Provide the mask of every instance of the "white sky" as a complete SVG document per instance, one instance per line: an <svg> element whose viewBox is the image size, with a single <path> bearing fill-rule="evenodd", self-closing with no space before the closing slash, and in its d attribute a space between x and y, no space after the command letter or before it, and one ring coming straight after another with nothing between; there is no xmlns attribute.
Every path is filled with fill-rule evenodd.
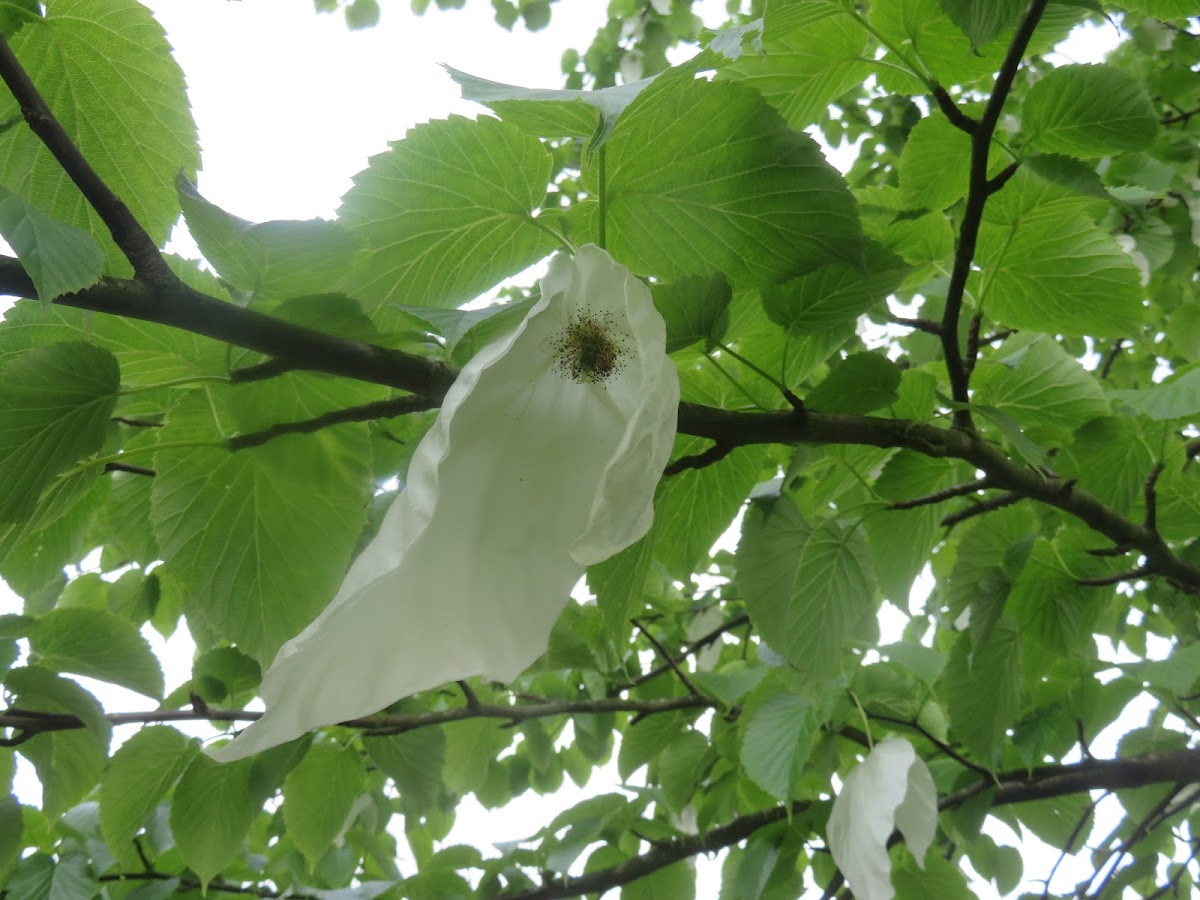
<svg viewBox="0 0 1200 900"><path fill-rule="evenodd" d="M479 115L481 108L463 101L439 62L497 81L536 87L561 87L560 54L567 47L585 50L606 15L604 0L563 0L555 5L550 27L533 35L518 24L510 35L494 24L487 0L468 0L467 9L412 16L407 0L380 0L384 15L378 28L349 32L341 14L316 15L309 0L144 0L165 28L187 80L204 156L198 187L208 199L232 213L250 220L331 217L353 174L415 124L451 114ZM460 808L458 824L448 841L487 845L526 836L586 795L567 780L561 792L544 799L530 792L506 810L488 814L470 800ZM192 648L184 634L166 643L145 629L165 667L168 692L189 678ZM1064 62L1095 62L1116 40L1116 30L1107 25L1080 33L1061 48ZM145 698L85 679L110 711L148 708ZM40 787L23 759L17 787L25 803L39 803ZM700 857L701 896L715 896L720 865ZM724 21L722 0L705 0L696 7L710 26ZM610 766L594 777L590 787L597 792L615 789L617 776ZM1035 853L1027 876L1044 876L1055 856ZM1061 889L1086 873L1066 863L1054 885ZM0 583L0 612L20 611L20 602ZM195 255L185 234L176 245L186 255ZM976 884L982 896L995 896L989 888ZM129 737L130 729L118 729L117 740ZM1101 744L1097 755L1112 751Z"/></svg>

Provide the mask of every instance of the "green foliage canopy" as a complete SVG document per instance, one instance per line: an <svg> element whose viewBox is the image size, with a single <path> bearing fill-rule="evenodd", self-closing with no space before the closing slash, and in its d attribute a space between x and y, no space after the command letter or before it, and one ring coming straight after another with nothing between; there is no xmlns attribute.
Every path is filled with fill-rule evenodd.
<svg viewBox="0 0 1200 900"><path fill-rule="evenodd" d="M248 222L204 199L191 184L201 156L179 66L152 14L133 0L51 0L0 8L0 231L17 256L0 258L0 290L19 298L0 324L0 574L24 605L0 620L0 877L10 898L143 900L214 892L349 898L569 897L620 889L623 898L696 896L695 856L721 849L721 897L778 898L842 886L825 841L833 788L885 736L904 736L928 766L938 795L939 825L924 869L899 845L890 854L898 896L970 897L965 865L1004 895L1049 878L1045 896L1187 895L1196 877L1200 640L1200 298L1200 22L1188 0L1081 3L1058 0L769 0L728 4L728 29L702 32L689 0L615 0L591 48L563 53L564 90L529 90L452 74L490 113L424 123L363 165L334 220ZM595 602L568 603L542 659L510 685L465 680L231 765L215 764L175 722L237 726L277 648L318 613L375 527L459 365L531 307L533 285L505 288L492 308L460 309L554 251L593 241L651 283L683 389L675 454L655 495L656 525L642 541L587 572ZM489 808L613 772L619 782L487 852L446 842L465 795ZM1124 39L1102 65L1052 64L1050 48L1081 22L1121 28ZM197 647L189 682L169 687L141 631L188 629ZM997 822L1076 857L1092 873L1078 886L995 838ZM149 699L143 712L112 713L72 675L127 687ZM495 1L498 24L541 29L554 11L547 0ZM159 250L180 214L203 252L204 265ZM1089 746L1134 703L1144 718L1099 759ZM359 29L379 20L374 0L317 0ZM23 803L13 777L19 753L41 780L41 806ZM827 163L815 138L859 148L846 174ZM99 573L64 574L99 549ZM676 45L699 45L690 62L667 66ZM713 547L736 521L737 552ZM114 725L143 726L116 747Z"/></svg>

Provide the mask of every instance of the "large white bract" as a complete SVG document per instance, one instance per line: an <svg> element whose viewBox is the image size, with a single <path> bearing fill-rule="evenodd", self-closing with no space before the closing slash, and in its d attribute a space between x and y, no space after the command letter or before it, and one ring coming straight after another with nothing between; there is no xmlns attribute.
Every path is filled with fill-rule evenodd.
<svg viewBox="0 0 1200 900"><path fill-rule="evenodd" d="M835 800L827 825L827 841L834 860L858 900L891 900L896 895L890 879L890 860L886 844L894 828L899 830L920 867L935 835L938 815L936 790L927 766L907 740L893 736L877 744L862 763L847 774L842 790Z"/></svg>
<svg viewBox="0 0 1200 900"><path fill-rule="evenodd" d="M232 761L288 741L314 728L374 713L409 694L473 675L508 683L544 653L552 627L585 567L608 558L646 534L652 521L652 494L669 456L675 432L679 390L675 367L665 353L665 327L646 286L599 248L588 244L572 256L556 254L541 284L542 297L515 331L480 350L447 393L438 418L413 455L406 486L385 516L379 532L351 567L340 590L320 616L279 651L260 688L267 712L231 743L211 752L217 760Z"/></svg>

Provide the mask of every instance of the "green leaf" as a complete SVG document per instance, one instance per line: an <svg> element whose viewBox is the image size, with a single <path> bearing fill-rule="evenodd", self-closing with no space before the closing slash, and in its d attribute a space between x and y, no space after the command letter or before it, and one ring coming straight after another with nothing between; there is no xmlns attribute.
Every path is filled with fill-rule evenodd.
<svg viewBox="0 0 1200 900"><path fill-rule="evenodd" d="M259 811L263 798L251 788L255 762L254 757L226 764L218 763L203 754L196 754L183 772L176 786L170 812L170 826L179 852L185 864L196 872L203 886L208 884L233 858L241 847L252 822Z"/></svg>
<svg viewBox="0 0 1200 900"><path fill-rule="evenodd" d="M621 900L660 900L668 897L674 900L694 900L696 893L696 871L689 861L685 860L672 864L627 884L621 890Z"/></svg>
<svg viewBox="0 0 1200 900"><path fill-rule="evenodd" d="M40 656L40 664L55 672L67 672L92 677L128 688L155 699L161 699L163 691L163 677L158 661L150 647L134 625L106 610L77 607L51 610L42 617L38 628L30 637L30 648Z"/></svg>
<svg viewBox="0 0 1200 900"><path fill-rule="evenodd" d="M1023 124L1032 146L1049 153L1060 153L1085 159L1145 148L1152 143L1158 132L1157 118L1142 83L1123 70L1111 65L1067 65L1048 71L1030 90L1023 106Z"/></svg>
<svg viewBox="0 0 1200 900"><path fill-rule="evenodd" d="M961 540L948 583L950 614L956 618L969 608L971 645L977 647L984 643L999 619L1012 586L1026 563L1036 536L1035 522L1029 508L1018 505L995 511L972 526Z"/></svg>
<svg viewBox="0 0 1200 900"><path fill-rule="evenodd" d="M655 307L662 316L666 325L667 340L666 349L668 353L674 353L703 340L706 349L723 339L729 323L729 306L732 295L728 282L719 272L707 277L693 276L666 283L656 283L650 286Z"/></svg>
<svg viewBox="0 0 1200 900"><path fill-rule="evenodd" d="M866 57L869 34L857 21L835 9L832 13L784 33L768 25L770 37L763 41L763 55L743 54L738 60L722 69L722 76L728 73L759 92L777 109L792 129L800 130L820 120L830 102L860 84L870 75L872 68Z"/></svg>
<svg viewBox="0 0 1200 900"><path fill-rule="evenodd" d="M1176 375L1163 382L1152 387L1132 390L1118 390L1111 392L1114 398L1138 412L1156 420L1166 420L1191 417L1200 413L1200 366Z"/></svg>
<svg viewBox="0 0 1200 900"><path fill-rule="evenodd" d="M1085 423L1109 413L1109 401L1095 376L1086 370L1050 336L1019 334L1007 340L993 362L982 363L977 369L974 402L994 407L1008 415L1030 432L1033 439L1050 429L1073 432Z"/></svg>
<svg viewBox="0 0 1200 900"><path fill-rule="evenodd" d="M338 223L319 219L303 221L272 221L256 224L232 215L203 198L182 174L176 182L179 199L189 231L207 260L223 278L235 287L261 297L276 298L329 292L353 266L358 247L356 240Z"/></svg>
<svg viewBox="0 0 1200 900"><path fill-rule="evenodd" d="M1108 234L1083 214L1065 214L1061 208L1051 206L1026 210L1011 226L983 225L980 230L980 264L982 268L983 304L993 318L1012 327L1056 334L1107 337L1140 333L1143 314L1139 269Z"/></svg>
<svg viewBox="0 0 1200 900"><path fill-rule="evenodd" d="M1090 575L1087 554L1056 541L1040 540L1034 543L1027 562L1013 585L1006 608L1024 635L1031 636L1052 654L1067 658L1074 657L1091 644L1094 624L1113 596L1079 584L1079 579Z"/></svg>
<svg viewBox="0 0 1200 900"><path fill-rule="evenodd" d="M540 141L503 122L485 117L474 121L456 116L418 126L388 151L372 158L368 168L354 177L354 187L344 196L338 219L368 247L344 282L345 291L368 304L391 302L453 308L533 264L559 246L556 240L535 224L533 212L543 200L551 172L551 158Z"/></svg>
<svg viewBox="0 0 1200 900"><path fill-rule="evenodd" d="M781 802L786 802L792 798L795 775L808 759L816 738L820 734L819 710L809 701L791 693L781 693L772 696L754 712L744 727L742 738L741 761L746 774L765 791Z"/></svg>
<svg viewBox="0 0 1200 900"><path fill-rule="evenodd" d="M747 514L738 551L738 582L753 623L768 645L803 672L825 679L835 672L843 644L858 624L875 609L869 554L860 533L829 520L813 528L807 524L791 501L780 497L768 510L754 505Z"/></svg>
<svg viewBox="0 0 1200 900"><path fill-rule="evenodd" d="M1125 416L1108 416L1094 420L1075 432L1073 443L1061 449L1054 468L1065 478L1074 479L1078 485L1123 516L1141 499L1146 478L1154 464L1158 451L1158 444L1143 430L1141 421Z"/></svg>
<svg viewBox="0 0 1200 900"><path fill-rule="evenodd" d="M166 568L185 588L186 613L212 632L238 643L241 649L265 665L282 643L300 631L334 595L365 520L370 481L365 427L351 424L311 434L283 437L256 448L234 452L202 447L161 450L156 455L151 515ZM221 431L213 415L223 409L215 392L192 392L170 411L167 426L159 430L160 442L210 440Z"/></svg>
<svg viewBox="0 0 1200 900"><path fill-rule="evenodd" d="M38 296L46 307L54 298L91 286L102 276L104 265L104 254L88 232L59 222L0 185L0 233L13 249L32 280Z"/></svg>
<svg viewBox="0 0 1200 900"><path fill-rule="evenodd" d="M812 409L841 414L864 414L895 402L902 371L882 353L864 352L850 355L833 369L830 374L804 397L805 404Z"/></svg>
<svg viewBox="0 0 1200 900"><path fill-rule="evenodd" d="M1020 632L1011 623L1002 620L998 622L984 641L973 650L970 635L961 635L954 644L941 686L941 694L946 700L954 733L980 763L990 767L997 761L1002 742L1019 709L1022 644Z"/></svg>
<svg viewBox="0 0 1200 900"><path fill-rule="evenodd" d="M192 667L192 687L205 700L214 704L237 705L241 702L245 702L261 682L261 669L253 659L233 647L217 647L197 657Z"/></svg>
<svg viewBox="0 0 1200 900"><path fill-rule="evenodd" d="M687 74L659 78L624 112L607 145L608 250L637 273L669 280L683 275L722 272L737 286L777 283L836 259L857 263L861 253L861 231L854 202L846 185L808 136L789 131L780 117L754 90L735 83L698 80Z"/></svg>
<svg viewBox="0 0 1200 900"><path fill-rule="evenodd" d="M85 728L38 734L20 746L20 752L33 763L42 784L43 799L42 808L48 818L55 819L76 803L96 785L106 764L111 728L95 698L75 682L36 667L24 667L10 670L5 677L4 684L15 696L13 705L42 712L74 715L84 722Z"/></svg>
<svg viewBox="0 0 1200 900"><path fill-rule="evenodd" d="M610 640L618 643L624 635L630 619L636 616L644 606L646 579L654 560L657 529L653 526L650 532L631 546L601 563L588 567L587 581L603 617L606 633Z"/></svg>
<svg viewBox="0 0 1200 900"><path fill-rule="evenodd" d="M737 515L751 487L758 481L763 455L762 447L744 447L736 450L715 464L699 469L686 470L661 481L655 497L655 556L674 578L686 579ZM700 438L678 436L672 458L696 454L707 448L710 442Z"/></svg>
<svg viewBox="0 0 1200 900"><path fill-rule="evenodd" d="M9 794L0 799L0 878L6 878L20 857L23 844L22 837L23 823L22 806L13 795Z"/></svg>
<svg viewBox="0 0 1200 900"><path fill-rule="evenodd" d="M892 877L896 900L973 900L977 895L971 889L964 874L958 866L936 853L928 853L923 861L913 862L911 857L902 858L893 868ZM918 862L923 862L924 866L917 866Z"/></svg>
<svg viewBox="0 0 1200 900"><path fill-rule="evenodd" d="M1177 644L1166 659L1150 661L1130 667L1139 679L1153 685L1173 692L1178 695L1187 694L1200 675L1200 642L1184 646Z"/></svg>
<svg viewBox="0 0 1200 900"><path fill-rule="evenodd" d="M363 744L373 762L395 782L403 808L420 815L433 808L441 790L441 774L446 752L446 736L441 728L432 727L395 735L379 737L363 737Z"/></svg>
<svg viewBox="0 0 1200 900"><path fill-rule="evenodd" d="M588 148L594 151L606 140L621 113L653 79L649 79L593 90L532 89L486 80L444 65L453 80L461 86L463 98L481 103L491 109L504 121L528 133L544 138L579 137L594 137Z"/></svg>
<svg viewBox="0 0 1200 900"><path fill-rule="evenodd" d="M320 742L313 745L303 759L288 775L284 781L283 817L289 836L313 867L344 831L355 801L365 788L366 781L364 767L354 752L334 742Z"/></svg>
<svg viewBox="0 0 1200 900"><path fill-rule="evenodd" d="M763 308L770 320L795 334L830 333L856 321L859 316L869 310L898 285L904 267L897 258L885 252L877 252L871 262L876 263L874 272L869 274L848 265L832 263L780 285L761 289Z"/></svg>
<svg viewBox="0 0 1200 900"><path fill-rule="evenodd" d="M698 789L707 767L705 762L709 755L709 743L703 734L690 729L666 747L659 759L658 770L659 780L667 806L677 813L681 812Z"/></svg>
<svg viewBox="0 0 1200 900"><path fill-rule="evenodd" d="M924 567L941 531L940 522L946 511L937 503L909 509L883 509L867 517L866 527L877 580L885 596L901 609L907 609L911 584ZM887 462L875 485L876 491L885 499L896 502L916 499L970 478L963 467L907 450L902 450ZM897 540L897 535L905 535L904 540Z"/></svg>
<svg viewBox="0 0 1200 900"><path fill-rule="evenodd" d="M64 565L78 562L91 545L85 541L89 524L109 496L109 482L94 469L54 483L45 493L37 510L31 518L22 523L0 527L0 574L12 589L26 599L28 610L39 613L50 606L65 584Z"/></svg>
<svg viewBox="0 0 1200 900"><path fill-rule="evenodd" d="M776 0L767 5L764 20L764 30L766 35L772 39L784 36L802 28L808 28L829 17L844 14L846 4L840 0Z"/></svg>
<svg viewBox="0 0 1200 900"><path fill-rule="evenodd" d="M32 513L42 492L50 485L53 477L81 458L98 451L103 443L121 379L116 359L106 350L87 344L71 342L36 347L9 361L0 372L0 522L19 521Z"/></svg>
<svg viewBox="0 0 1200 900"><path fill-rule="evenodd" d="M9 39L13 50L71 139L108 186L121 198L156 245L164 243L179 214L171 184L181 169L192 177L199 165L199 147L182 74L161 27L149 9L134 0L54 0L36 27L25 27ZM129 268L106 227L58 163L31 129L20 127L0 132L0 181L58 221L87 230L106 253L109 271L126 272ZM0 122L20 114L15 100L6 92L0 100Z"/></svg>
<svg viewBox="0 0 1200 900"><path fill-rule="evenodd" d="M198 750L198 742L169 726L149 726L139 730L123 743L113 755L100 786L99 803L100 824L106 843L115 855L122 858L130 851L132 839L147 821L161 800L165 798Z"/></svg>
<svg viewBox="0 0 1200 900"><path fill-rule="evenodd" d="M921 119L912 129L901 153L898 165L900 180L901 196L907 208L916 209L942 210L959 200L967 193L970 170L971 138L940 114L934 114Z"/></svg>
<svg viewBox="0 0 1200 900"><path fill-rule="evenodd" d="M1014 24L1026 5L1025 0L939 0L941 7L970 40L973 48L977 48L986 44L1005 30Z"/></svg>
<svg viewBox="0 0 1200 900"><path fill-rule="evenodd" d="M647 717L633 725L623 734L617 762L618 773L623 781L627 781L641 766L652 761L668 746L676 740L684 733L686 726L684 715L676 712Z"/></svg>

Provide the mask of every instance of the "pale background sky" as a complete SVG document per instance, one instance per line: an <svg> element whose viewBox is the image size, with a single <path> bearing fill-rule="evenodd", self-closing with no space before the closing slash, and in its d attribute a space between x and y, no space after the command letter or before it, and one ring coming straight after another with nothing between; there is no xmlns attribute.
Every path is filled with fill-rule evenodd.
<svg viewBox="0 0 1200 900"><path fill-rule="evenodd" d="M148 5L165 28L186 77L204 154L198 187L208 199L232 213L253 221L331 217L355 173L417 123L454 114L477 116L482 109L460 99L458 89L440 67L441 62L485 78L532 87L561 87L560 55L567 47L585 50L606 15L603 0L562 0L555 5L550 27L532 35L519 24L509 34L494 24L487 0L468 0L466 9L412 16L407 0L380 0L382 19L378 28L349 32L340 13L317 15L310 0L149 0ZM597 772L585 792L567 780L559 793L545 798L529 792L504 810L488 813L470 799L463 803L448 843L468 843L482 847L531 835L555 814L590 794L615 790L619 782L611 765ZM166 643L147 626L144 632L164 665L168 691L188 680L193 646L182 632ZM1117 32L1111 26L1087 29L1060 48L1063 61L1094 62L1116 42ZM83 678L110 711L148 709L146 698ZM1045 876L1057 853L1026 840L1030 877ZM716 896L720 861L699 857L700 897ZM21 757L17 788L24 803L38 804L41 787ZM1144 722L1144 712L1128 718L1092 746L1098 756L1111 755L1117 734ZM702 0L695 9L711 27L725 21L722 0ZM1071 886L1089 870L1070 861L1061 866L1054 887ZM0 583L0 612L20 611L20 601ZM181 234L174 247L186 255L197 256L187 235ZM1016 837L1002 827L991 831L1000 843L1016 844ZM901 616L894 609L882 615L892 634ZM918 585L910 602L919 609L929 588ZM974 884L981 897L996 896L989 886ZM126 739L133 729L120 728L115 740ZM401 858L402 870L412 872L411 860ZM207 727L197 726L192 733L212 735ZM845 153L830 158L845 166Z"/></svg>

